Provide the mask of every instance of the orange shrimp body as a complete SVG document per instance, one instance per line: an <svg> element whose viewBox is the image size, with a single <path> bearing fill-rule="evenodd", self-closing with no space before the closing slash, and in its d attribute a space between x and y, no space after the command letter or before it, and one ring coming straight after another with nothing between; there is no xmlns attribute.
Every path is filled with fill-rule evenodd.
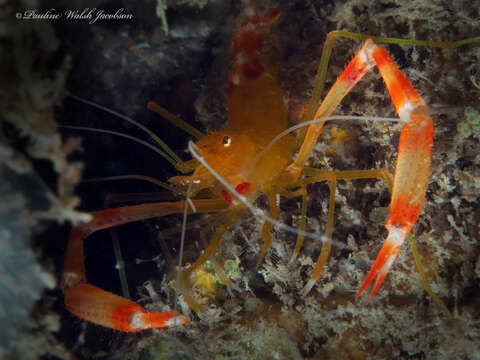
<svg viewBox="0 0 480 360"><path fill-rule="evenodd" d="M269 144L275 135L286 128L288 112L283 102L283 90L277 85L274 74L265 71L259 58L263 37L269 26L278 16L278 9L273 9L264 15L254 17L251 22L257 25L253 30L244 26L234 41L234 63L227 85L227 103L229 110L229 124L226 129L212 132L200 139L196 144L206 161L214 166L220 175L241 194L255 198L261 192L271 188L274 181L290 160L290 154L293 148L294 140L293 136L286 136L272 146L269 156L254 160L255 156ZM94 323L123 331L134 332L150 328L179 325L190 322L188 317L170 311L157 313L149 312L133 302L86 283L85 269L83 255L83 240L93 232L106 228L138 220L183 212L184 205L184 201L172 203L157 203L123 207L94 212L92 221L72 229L66 253L62 277L62 285L65 295L65 303L70 312ZM204 189L210 189L217 199L194 200L196 213L216 212L232 206L232 195L227 193L212 174L201 165L197 165L192 176L178 176L168 179L171 183L189 187L192 194ZM236 205L239 209L227 222L235 222L244 210L244 205ZM189 303L195 308L195 302L192 298ZM184 272L184 279L192 271Z"/></svg>
<svg viewBox="0 0 480 360"><path fill-rule="evenodd" d="M331 244L336 180L382 177L391 183L391 175L384 169L337 171L306 168L305 163L312 151L322 130L324 121L310 125L300 145L296 158L292 161L292 152L297 149L296 138L288 134L271 145L272 140L287 127L288 112L283 99L283 91L277 83L275 74L262 56L261 52L264 37L270 26L279 17L279 9L273 8L261 16L248 9L244 12L252 14L248 20L237 32L233 41L233 64L226 83L226 97L229 114L228 126L223 130L211 132L196 143L201 158L236 191L252 200L265 192L270 202L270 218L278 217L277 195L287 189L296 189L291 196L301 196L304 204L306 200L305 186L313 182L328 181L330 188L330 197L324 243L315 268L303 290L305 295L320 277L329 254ZM126 206L94 212L91 221L73 228L69 239L62 277L66 307L74 314L89 321L123 331L138 331L149 328L178 325L188 323L189 317L171 312L151 313L131 301L87 284L83 254L83 242L86 237L98 230L138 220L186 212L207 213L221 212L216 230L208 246L198 259L183 272L179 286L185 300L194 311L200 313L205 310L188 292L188 279L192 272L206 261L218 247L225 232L238 221L247 207L242 203L236 202L234 197L199 159L190 163L193 175L172 177L170 182L188 190L190 206L186 206L186 201L165 202ZM391 213L387 225L389 235L369 273L361 286L357 296L374 280L370 297L374 296L393 264L406 237L413 227L423 207L428 179L433 139L433 125L426 105L385 49L368 39L337 79L316 112L315 119L321 119L330 115L345 96L370 69L377 66L386 84L398 113L406 122L402 130L390 208ZM259 261L263 258L271 240L272 223L266 222L261 230L264 241ZM202 190L209 191L210 198L194 198ZM293 254L297 255L301 245L300 234ZM268 146L267 156L258 156ZM305 219L306 206L302 206L302 218ZM305 229L305 221L300 229Z"/></svg>
<svg viewBox="0 0 480 360"><path fill-rule="evenodd" d="M264 34L269 28L271 23L277 19L279 14L278 9L274 8L262 16L255 16L239 30L233 41L233 65L228 77L226 88L229 116L227 129L211 132L196 143L207 163L212 165L222 177L234 188L241 184L248 184L248 195L254 198L260 193L272 188L272 184L291 159L291 154L295 140L293 136L284 136L269 149L268 155L258 159L256 157L272 140L275 136L287 128L288 111L283 100L284 92L278 84L274 73L265 68L264 61L260 60ZM168 180L174 183L185 183L193 178L192 193L201 189L218 186L218 180L201 165L192 177L174 177Z"/></svg>

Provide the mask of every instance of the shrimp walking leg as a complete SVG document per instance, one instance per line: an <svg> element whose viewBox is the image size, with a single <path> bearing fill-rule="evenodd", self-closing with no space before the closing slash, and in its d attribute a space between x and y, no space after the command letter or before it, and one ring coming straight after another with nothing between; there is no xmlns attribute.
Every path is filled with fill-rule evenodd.
<svg viewBox="0 0 480 360"><path fill-rule="evenodd" d="M290 262L292 262L295 260L299 253L304 241L306 228L306 221L307 199L307 190L303 187L295 191L283 191L279 194L288 198L296 197L297 196L301 196L302 200L300 220L300 223L298 227L299 232L297 238L293 252Z"/></svg>
<svg viewBox="0 0 480 360"><path fill-rule="evenodd" d="M197 260L186 269L181 276L179 288L188 304L196 313L200 314L204 312L203 306L198 303L190 293L188 289L188 279L195 269L198 269L217 249L221 242L222 237L229 228L239 220L244 211L242 206L234 211L226 214L221 220L221 224L217 228L211 239L207 248L200 256Z"/></svg>
<svg viewBox="0 0 480 360"><path fill-rule="evenodd" d="M116 262L115 268L117 269L122 290L123 297L130 300L131 298L125 268L125 262L124 262L119 240L118 231L115 227L109 229L111 239ZM107 194L104 200L104 209L109 209L112 205L112 200L115 200L115 194Z"/></svg>
<svg viewBox="0 0 480 360"><path fill-rule="evenodd" d="M327 221L325 233L325 240L322 245L322 249L313 272L312 273L310 279L301 292L305 295L310 291L320 276L328 258L331 249L334 220L335 195L336 189L336 183L337 179L334 171L317 169L317 174L314 182L323 181L328 181L330 191ZM304 186L307 184L300 180L299 185Z"/></svg>
<svg viewBox="0 0 480 360"><path fill-rule="evenodd" d="M257 268L258 268L271 244L272 238L270 231L274 228L274 223L268 221L263 224L262 230L262 237L264 242L261 249L259 257L257 261ZM270 209L269 213L269 217L273 219L277 220L279 213L279 211L276 199L276 193L271 191L268 195Z"/></svg>
<svg viewBox="0 0 480 360"><path fill-rule="evenodd" d="M305 186L309 184L321 181L328 181L330 188L329 210L328 211L326 228L325 233L326 241L323 243L321 252L313 272L312 273L309 280L302 291L304 295L310 291L320 276L328 258L331 248L334 219L335 186L337 180L350 180L376 178L384 178L391 189L392 183L392 177L388 170L384 169L358 170L338 171L331 171L313 168L304 168L302 173L305 177L298 181L298 186Z"/></svg>
<svg viewBox="0 0 480 360"><path fill-rule="evenodd" d="M337 180L348 180L371 179L377 178L379 179L383 179L386 181L390 191L392 190L393 186L393 176L387 169L381 168L379 169L357 170L339 170L333 171ZM303 178L297 182L303 186L313 183L326 180L325 170L314 168L309 167L305 167L302 171Z"/></svg>
<svg viewBox="0 0 480 360"><path fill-rule="evenodd" d="M134 332L152 328L180 325L189 322L188 317L172 312L164 312L156 313L150 312L133 302L124 298L105 291L87 283L84 260L83 243L86 237L99 230L139 220L179 213L183 213L185 201L179 201L127 206L93 212L91 221L74 227L71 231L64 263L61 285L65 295L65 304L68 310L81 318L104 326L123 331ZM208 200L193 200L198 213L203 213L220 211L226 207L223 199L210 199Z"/></svg>
<svg viewBox="0 0 480 360"><path fill-rule="evenodd" d="M393 175L386 169L380 168L382 169L358 170L335 171L336 180L346 180L369 179L377 178L378 179L384 179L387 183L390 192L392 192L393 186ZM443 302L432 290L427 280L423 266L421 261L419 252L410 233L408 237L414 257L415 264L423 286L425 290L432 298L449 318L453 317ZM305 177L300 182L304 187L308 184L320 181L324 181L324 170L307 167L303 169L302 173Z"/></svg>

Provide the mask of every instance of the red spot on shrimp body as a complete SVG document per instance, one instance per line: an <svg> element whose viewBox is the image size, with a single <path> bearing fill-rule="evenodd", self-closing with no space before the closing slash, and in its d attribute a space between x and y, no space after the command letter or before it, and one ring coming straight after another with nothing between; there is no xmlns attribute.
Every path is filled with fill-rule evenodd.
<svg viewBox="0 0 480 360"><path fill-rule="evenodd" d="M249 191L250 187L250 183L248 182L242 182L235 187L236 192L241 195L245 195ZM231 195L228 191L224 190L223 189L221 193L227 203L231 205L232 203L232 197Z"/></svg>
<svg viewBox="0 0 480 360"><path fill-rule="evenodd" d="M254 79L261 75L264 71L264 68L259 59L255 58L243 65L243 72L244 76L250 79Z"/></svg>
<svg viewBox="0 0 480 360"><path fill-rule="evenodd" d="M238 193L243 195L247 193L249 191L250 187L250 183L248 182L245 182L238 184L235 189Z"/></svg>
<svg viewBox="0 0 480 360"><path fill-rule="evenodd" d="M221 193L227 203L230 205L232 204L232 198L230 194L225 190L224 191L223 189Z"/></svg>

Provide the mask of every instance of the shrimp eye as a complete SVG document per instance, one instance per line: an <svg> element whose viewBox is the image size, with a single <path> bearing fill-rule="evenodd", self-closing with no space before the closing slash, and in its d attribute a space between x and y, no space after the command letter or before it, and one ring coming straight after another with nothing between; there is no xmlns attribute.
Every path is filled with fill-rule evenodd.
<svg viewBox="0 0 480 360"><path fill-rule="evenodd" d="M224 147L228 147L231 146L232 142L232 138L228 136L224 136L222 140L222 143Z"/></svg>

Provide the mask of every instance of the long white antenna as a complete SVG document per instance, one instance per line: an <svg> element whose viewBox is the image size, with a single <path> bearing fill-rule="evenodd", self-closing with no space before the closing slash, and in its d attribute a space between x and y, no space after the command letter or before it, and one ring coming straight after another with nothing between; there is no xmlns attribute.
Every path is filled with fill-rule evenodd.
<svg viewBox="0 0 480 360"><path fill-rule="evenodd" d="M236 198L251 210L253 214L265 220L286 231L296 234L300 234L313 239L322 241L322 243L328 241L325 235L319 235L294 228L278 221L265 214L263 210L257 208L249 202L247 198L240 194L223 178L213 169L199 153L200 149L191 141L189 141L188 148L192 155ZM339 242L335 242L340 248L345 248L344 244Z"/></svg>
<svg viewBox="0 0 480 360"><path fill-rule="evenodd" d="M408 122L399 118L377 117L352 116L346 115L335 115L337 116L332 116L316 119L311 120L303 122L288 128L280 133L253 159L250 161L254 162L264 156L277 141L288 134L293 132L298 129L316 123L325 122L335 120L370 120L376 122Z"/></svg>
<svg viewBox="0 0 480 360"><path fill-rule="evenodd" d="M299 234L312 239L319 240L323 243L329 240L325 236L297 229L280 222L265 214L261 209L257 208L249 202L247 198L240 194L219 174L214 170L200 154L200 149L191 141L189 141L188 148L191 154L236 198L251 210L253 214L273 224L279 228L294 234ZM273 145L277 141L282 137L302 127L304 127L314 123L323 122L334 120L366 120L379 121L402 122L406 122L398 118L372 117L348 116L338 115L340 116L333 116L316 119L304 122L291 127L282 132L273 139L266 148L255 157L252 161L256 161L268 151ZM345 248L345 244L332 240L333 243L341 248Z"/></svg>

